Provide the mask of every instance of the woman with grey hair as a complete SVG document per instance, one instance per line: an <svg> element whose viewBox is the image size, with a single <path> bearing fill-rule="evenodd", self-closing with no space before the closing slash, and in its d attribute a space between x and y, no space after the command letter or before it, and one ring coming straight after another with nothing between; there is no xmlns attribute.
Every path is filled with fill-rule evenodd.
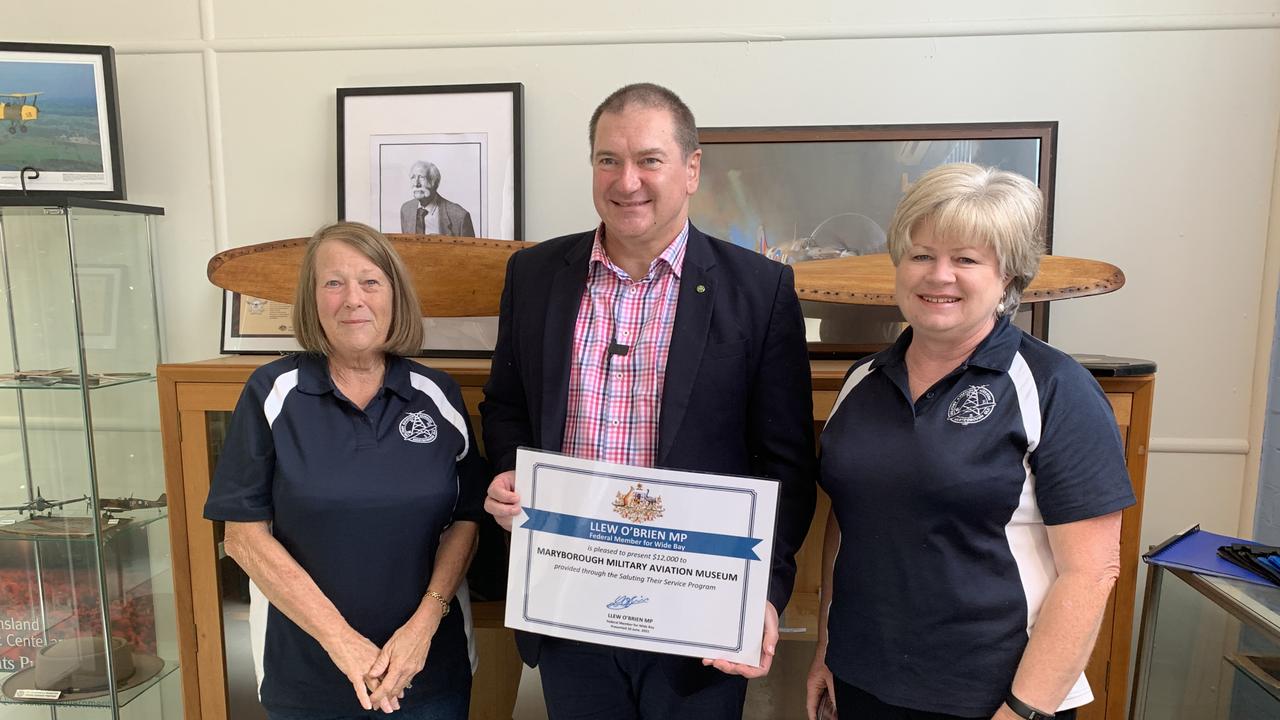
<svg viewBox="0 0 1280 720"><path fill-rule="evenodd" d="M1012 173L965 163L934 168L919 179L900 202L888 234L897 303L909 325L893 346L852 366L823 432L820 482L833 501L826 532L818 649L809 674L807 698L810 719L825 693L844 718L1027 718L1069 718L1093 697L1083 675L1119 565L1120 510L1134 503L1120 439L1108 401L1090 374L1068 356L1025 333L1010 322L1023 291L1034 278L1042 252L1042 197L1033 182Z"/></svg>
<svg viewBox="0 0 1280 720"><path fill-rule="evenodd" d="M473 554L488 472L479 456L458 385L447 375L404 358L423 347L421 312L410 277L390 241L378 231L359 223L338 223L321 228L309 241L302 263L294 308L295 336L305 351L266 364L252 374L235 409L203 513L207 519L225 521L225 548L269 599L261 698L271 720L339 720L370 717L379 710L407 720L459 720L467 717L471 676L463 614L455 594Z"/></svg>

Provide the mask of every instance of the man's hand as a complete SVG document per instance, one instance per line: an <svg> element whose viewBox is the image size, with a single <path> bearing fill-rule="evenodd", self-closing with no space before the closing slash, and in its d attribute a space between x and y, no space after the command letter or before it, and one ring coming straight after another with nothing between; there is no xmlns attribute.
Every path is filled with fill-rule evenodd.
<svg viewBox="0 0 1280 720"><path fill-rule="evenodd" d="M721 659L716 660L708 659L703 659L703 666L712 666L726 674L739 675L749 678L759 678L768 674L774 656L779 635L778 628L779 623L777 611L771 603L766 603L764 622L764 629L760 663L758 667Z"/></svg>
<svg viewBox="0 0 1280 720"><path fill-rule="evenodd" d="M522 512L519 504L520 498L514 489L515 477L515 471L507 471L497 475L490 484L485 501L484 507L506 531L511 531L514 518Z"/></svg>

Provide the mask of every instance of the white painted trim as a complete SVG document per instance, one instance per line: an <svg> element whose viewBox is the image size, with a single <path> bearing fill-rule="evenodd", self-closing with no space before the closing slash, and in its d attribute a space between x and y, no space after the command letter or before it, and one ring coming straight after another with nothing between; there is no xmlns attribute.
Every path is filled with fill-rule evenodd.
<svg viewBox="0 0 1280 720"><path fill-rule="evenodd" d="M202 64L204 73L206 112L206 121L208 128L208 146L215 253L229 249L228 216L226 196L226 182L218 68L218 53L209 47L202 51Z"/></svg>
<svg viewBox="0 0 1280 720"><path fill-rule="evenodd" d="M117 54L195 53L208 49L218 52L281 52L386 49L417 49L645 44L738 43L831 40L1006 36L1067 34L1272 29L1280 28L1280 13L1256 13L1200 14L998 20L963 22L761 27L723 30L701 28L687 29L606 30L511 33L456 33L420 35L246 38L214 40L211 16L202 31L207 37L203 40L154 41L126 41L114 46Z"/></svg>
<svg viewBox="0 0 1280 720"><path fill-rule="evenodd" d="M1249 440L1242 438L1191 438L1169 437L1152 437L1149 443L1149 452L1154 453L1245 455L1249 453L1250 445Z"/></svg>
<svg viewBox="0 0 1280 720"><path fill-rule="evenodd" d="M1253 538L1259 529L1258 504L1262 473L1263 439L1267 428L1269 395L1271 391L1272 353L1276 350L1275 333L1277 325L1277 300L1280 293L1280 142L1278 142L1275 162L1273 169L1271 202L1258 311L1258 327L1256 336L1252 387L1261 390L1253 393L1249 416L1249 438L1251 449L1246 460L1238 522L1237 535Z"/></svg>

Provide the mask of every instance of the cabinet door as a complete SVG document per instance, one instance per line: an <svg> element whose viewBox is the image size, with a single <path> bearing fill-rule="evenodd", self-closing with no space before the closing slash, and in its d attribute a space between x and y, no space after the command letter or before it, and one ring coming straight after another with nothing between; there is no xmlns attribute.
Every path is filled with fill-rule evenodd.
<svg viewBox="0 0 1280 720"><path fill-rule="evenodd" d="M1085 670L1086 675L1094 696L1094 701L1080 709L1078 713L1079 720L1103 720L1107 717L1108 697L1108 674L1111 652L1111 639L1114 629L1116 598L1116 591L1113 587L1098 635L1098 639ZM1112 393L1106 394L1115 414L1122 439L1127 444L1128 440L1129 420L1133 397L1130 393Z"/></svg>

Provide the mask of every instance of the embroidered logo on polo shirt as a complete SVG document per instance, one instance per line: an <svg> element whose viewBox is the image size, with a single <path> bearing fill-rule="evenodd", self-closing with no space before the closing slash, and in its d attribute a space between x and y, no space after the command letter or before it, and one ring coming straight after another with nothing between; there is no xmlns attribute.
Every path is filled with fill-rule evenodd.
<svg viewBox="0 0 1280 720"><path fill-rule="evenodd" d="M423 444L435 441L438 435L438 430L435 420L425 411L419 412L408 412L399 424L399 432L406 441Z"/></svg>
<svg viewBox="0 0 1280 720"><path fill-rule="evenodd" d="M994 395L985 385L971 385L957 396L950 405L947 416L949 421L962 425L970 425L978 423L989 417L995 408L996 402Z"/></svg>

